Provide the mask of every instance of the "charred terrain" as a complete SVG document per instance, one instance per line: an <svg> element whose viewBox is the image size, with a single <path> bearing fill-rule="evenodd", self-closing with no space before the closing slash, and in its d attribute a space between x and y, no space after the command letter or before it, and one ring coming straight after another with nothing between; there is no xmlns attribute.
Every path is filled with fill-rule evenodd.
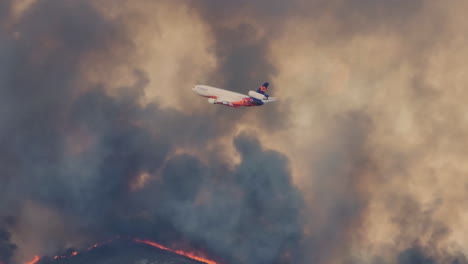
<svg viewBox="0 0 468 264"><path fill-rule="evenodd" d="M182 256L178 254L164 250L156 248L150 245L139 243L129 240L118 240L79 253L73 254L74 251L70 250L69 256L63 257L56 259L49 257L44 257L36 264L202 264L207 262L202 262Z"/></svg>

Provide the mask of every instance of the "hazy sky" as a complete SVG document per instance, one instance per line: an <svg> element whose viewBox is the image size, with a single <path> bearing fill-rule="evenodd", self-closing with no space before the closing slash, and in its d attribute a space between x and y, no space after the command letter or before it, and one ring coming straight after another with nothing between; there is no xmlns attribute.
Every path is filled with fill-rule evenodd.
<svg viewBox="0 0 468 264"><path fill-rule="evenodd" d="M114 0L3 0L0 4L0 238L0 263L21 263L35 254L52 255L68 247L83 247L116 234L143 237L200 250L225 263L466 263L468 223L466 200L468 196L467 136L468 132L468 62L468 2L427 0L251 0L247 1L187 0L132 1ZM196 84L204 84L246 93L269 80L269 93L280 99L263 107L236 109L210 104L190 90Z"/></svg>

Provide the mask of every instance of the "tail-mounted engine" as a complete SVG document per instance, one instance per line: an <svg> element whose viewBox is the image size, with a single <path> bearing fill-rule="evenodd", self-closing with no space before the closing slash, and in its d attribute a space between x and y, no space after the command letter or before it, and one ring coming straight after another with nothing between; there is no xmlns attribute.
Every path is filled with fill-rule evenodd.
<svg viewBox="0 0 468 264"><path fill-rule="evenodd" d="M267 100L268 98L269 97L263 94L261 94L251 90L252 91L249 91L248 95L251 97L261 100Z"/></svg>

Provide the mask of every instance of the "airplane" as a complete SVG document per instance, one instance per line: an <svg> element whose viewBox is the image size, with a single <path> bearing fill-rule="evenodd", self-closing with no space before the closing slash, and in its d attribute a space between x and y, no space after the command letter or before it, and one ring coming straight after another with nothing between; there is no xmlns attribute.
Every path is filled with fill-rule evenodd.
<svg viewBox="0 0 468 264"><path fill-rule="evenodd" d="M276 98L270 96L265 93L270 83L266 82L255 91L249 91L248 95L246 95L226 90L209 86L203 85L196 85L192 90L197 94L204 97L208 97L208 102L212 104L219 104L236 108L238 107L245 106L249 107L252 106L260 106L266 103L276 101Z"/></svg>

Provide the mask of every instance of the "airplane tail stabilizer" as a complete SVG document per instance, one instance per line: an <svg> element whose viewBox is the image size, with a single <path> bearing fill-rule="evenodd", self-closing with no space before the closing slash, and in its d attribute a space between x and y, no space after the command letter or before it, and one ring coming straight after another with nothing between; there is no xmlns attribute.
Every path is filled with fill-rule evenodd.
<svg viewBox="0 0 468 264"><path fill-rule="evenodd" d="M268 99L262 100L263 103L267 103L277 101L277 98L275 97L268 97Z"/></svg>
<svg viewBox="0 0 468 264"><path fill-rule="evenodd" d="M261 94L265 94L268 88L269 84L268 82L265 82L263 85L258 88L256 92Z"/></svg>

